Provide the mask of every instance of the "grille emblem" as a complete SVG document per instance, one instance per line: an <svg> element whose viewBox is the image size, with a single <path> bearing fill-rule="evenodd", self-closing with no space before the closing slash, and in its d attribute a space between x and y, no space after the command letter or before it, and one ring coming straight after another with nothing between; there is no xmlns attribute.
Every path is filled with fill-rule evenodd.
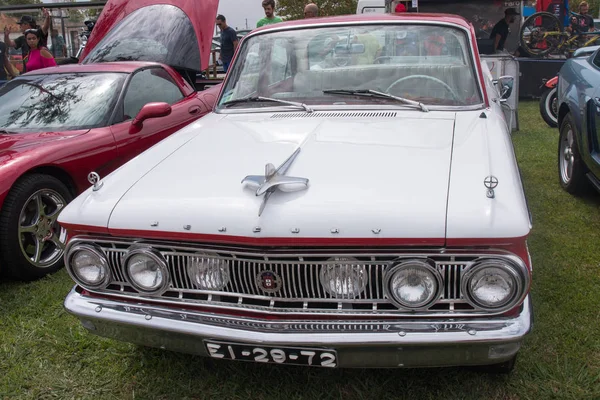
<svg viewBox="0 0 600 400"><path fill-rule="evenodd" d="M294 191L305 190L308 186L308 179L303 178L284 176L287 170L293 162L301 150L299 147L283 164L276 169L273 164L270 163L265 166L265 175L251 175L247 176L242 180L242 184L246 184L256 190L256 197L265 194L258 213L259 217L262 213L270 196L278 189L280 185L287 185L286 191Z"/></svg>
<svg viewBox="0 0 600 400"><path fill-rule="evenodd" d="M267 270L259 273L256 277L256 283L259 288L263 291L267 293L276 293L281 287L281 279L279 275L273 271Z"/></svg>

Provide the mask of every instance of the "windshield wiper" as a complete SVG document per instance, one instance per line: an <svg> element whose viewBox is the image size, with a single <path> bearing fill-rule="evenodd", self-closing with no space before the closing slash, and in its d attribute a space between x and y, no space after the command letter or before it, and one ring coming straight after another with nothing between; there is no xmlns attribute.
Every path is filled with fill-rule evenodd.
<svg viewBox="0 0 600 400"><path fill-rule="evenodd" d="M13 134L17 132L13 132L2 129L0 129L0 134Z"/></svg>
<svg viewBox="0 0 600 400"><path fill-rule="evenodd" d="M391 99L399 101L405 104L413 106L418 107L424 112L429 112L429 110L423 103L401 97L395 96L390 94L377 91L370 89L348 90L350 89L332 89L330 90L323 90L323 93L328 94L334 94L353 95L370 97Z"/></svg>
<svg viewBox="0 0 600 400"><path fill-rule="evenodd" d="M293 102L277 99L259 96L252 96L254 97L249 97L227 101L221 105L225 106L242 103L251 102L263 102L261 101L274 102L289 105L297 107L304 109L307 113L312 113L314 110L305 104L298 102Z"/></svg>

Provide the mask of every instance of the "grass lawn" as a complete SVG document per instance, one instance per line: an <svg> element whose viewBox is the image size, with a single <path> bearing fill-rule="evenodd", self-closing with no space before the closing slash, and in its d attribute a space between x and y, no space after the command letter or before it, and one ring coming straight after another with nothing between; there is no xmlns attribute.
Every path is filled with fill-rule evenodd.
<svg viewBox="0 0 600 400"><path fill-rule="evenodd" d="M523 102L520 108L520 131L514 135L514 142L534 220L534 227L529 243L534 265L533 297L535 324L521 351L515 372L508 376L491 376L457 368L398 370L330 370L219 361L141 347L93 336L62 309L62 301L73 284L64 270L50 277L30 284L11 282L0 283L0 398L44 398L143 399L147 398L294 399L539 399L600 399L600 196L594 193L582 198L573 197L562 190L558 183L556 162L558 131L547 127L540 117L537 102Z"/></svg>

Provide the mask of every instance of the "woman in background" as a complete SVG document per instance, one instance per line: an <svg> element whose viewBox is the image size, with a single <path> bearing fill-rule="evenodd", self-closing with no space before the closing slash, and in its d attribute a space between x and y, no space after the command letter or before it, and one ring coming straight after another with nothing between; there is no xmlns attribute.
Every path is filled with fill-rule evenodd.
<svg viewBox="0 0 600 400"><path fill-rule="evenodd" d="M56 66L56 63L52 55L47 48L40 46L41 32L37 29L30 29L24 32L27 43L29 47L29 51L24 60L27 72L29 72L47 67Z"/></svg>

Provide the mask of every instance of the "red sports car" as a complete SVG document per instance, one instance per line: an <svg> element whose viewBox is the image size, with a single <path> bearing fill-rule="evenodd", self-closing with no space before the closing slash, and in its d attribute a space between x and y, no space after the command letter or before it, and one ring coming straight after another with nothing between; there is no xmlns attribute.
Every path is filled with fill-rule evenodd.
<svg viewBox="0 0 600 400"><path fill-rule="evenodd" d="M61 268L66 232L57 224L57 217L65 205L94 181L92 171L103 177L143 151L212 110L220 85L199 92L196 88L196 74L208 66L213 28L219 0L110 0L104 8L88 44L81 64L65 65L31 72L11 81L0 90L0 267L18 279L33 280Z"/></svg>

